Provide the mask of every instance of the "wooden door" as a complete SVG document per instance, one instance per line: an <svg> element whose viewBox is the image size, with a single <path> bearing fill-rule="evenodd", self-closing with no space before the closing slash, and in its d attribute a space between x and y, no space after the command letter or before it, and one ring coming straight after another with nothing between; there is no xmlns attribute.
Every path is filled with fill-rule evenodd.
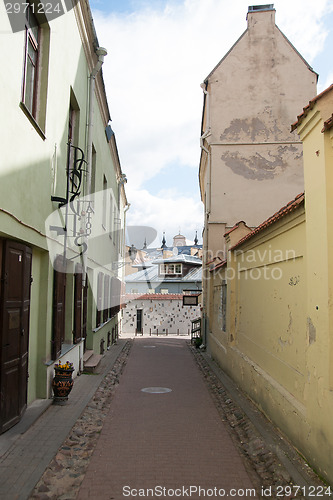
<svg viewBox="0 0 333 500"><path fill-rule="evenodd" d="M4 432L18 422L26 409L27 401L28 359L29 333L30 302L32 250L27 246L11 240L1 240L2 255L1 270L0 321L0 338L1 358L0 381L1 392L0 405L0 432Z"/></svg>

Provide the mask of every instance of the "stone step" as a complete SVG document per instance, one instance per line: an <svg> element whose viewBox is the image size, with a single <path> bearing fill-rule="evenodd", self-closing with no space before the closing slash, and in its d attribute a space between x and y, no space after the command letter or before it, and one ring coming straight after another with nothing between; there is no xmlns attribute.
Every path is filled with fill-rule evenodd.
<svg viewBox="0 0 333 500"><path fill-rule="evenodd" d="M83 359L83 363L85 364L89 359L91 357L94 355L94 351L92 350L87 350L84 352Z"/></svg>
<svg viewBox="0 0 333 500"><path fill-rule="evenodd" d="M92 373L95 373L98 367L103 356L104 355L92 354L86 362L84 362L84 371Z"/></svg>

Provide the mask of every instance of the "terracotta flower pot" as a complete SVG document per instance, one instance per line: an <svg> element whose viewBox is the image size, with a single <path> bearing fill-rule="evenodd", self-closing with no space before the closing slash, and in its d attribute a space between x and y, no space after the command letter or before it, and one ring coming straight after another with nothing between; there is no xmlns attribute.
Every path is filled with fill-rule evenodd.
<svg viewBox="0 0 333 500"><path fill-rule="evenodd" d="M72 389L74 382L72 376L74 368L65 369L56 367L54 367L55 373L54 377L52 381L52 385L54 396L54 403L59 404L65 404L68 399L68 395Z"/></svg>

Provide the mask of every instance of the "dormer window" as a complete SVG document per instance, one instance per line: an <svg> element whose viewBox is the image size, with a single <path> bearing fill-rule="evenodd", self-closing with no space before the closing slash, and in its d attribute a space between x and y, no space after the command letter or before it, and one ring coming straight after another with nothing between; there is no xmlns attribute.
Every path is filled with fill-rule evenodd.
<svg viewBox="0 0 333 500"><path fill-rule="evenodd" d="M167 264L161 264L160 267L160 274L163 275L172 275L176 274L178 275L182 274L182 264L173 264L169 263Z"/></svg>

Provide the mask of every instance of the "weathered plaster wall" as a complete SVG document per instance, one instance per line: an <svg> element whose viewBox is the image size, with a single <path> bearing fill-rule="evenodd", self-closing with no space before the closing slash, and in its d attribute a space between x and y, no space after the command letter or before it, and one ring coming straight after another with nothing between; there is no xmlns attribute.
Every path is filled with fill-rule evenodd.
<svg viewBox="0 0 333 500"><path fill-rule="evenodd" d="M249 242L229 254L228 266L213 274L212 285L215 291L212 329L209 335L209 349L225 370L250 396L269 417L278 426L292 438L297 447L305 453L304 437L309 432L310 424L307 418L307 407L306 386L307 382L306 351L308 341L306 319L306 297L307 285L305 256L305 223L304 208L300 208L263 234L249 240ZM227 324L224 332L218 317L221 296L218 292L223 279L227 284Z"/></svg>
<svg viewBox="0 0 333 500"><path fill-rule="evenodd" d="M209 341L209 348L213 355L230 375L289 438L317 472L333 485L333 429L331 419L333 408L333 344L332 340L333 320L332 284L333 280L333 198L332 194L333 178L333 129L324 130L324 122L332 116L333 88L327 95L307 109L298 128L304 146L305 212L300 207L248 240L229 254L228 267L215 272L211 281L211 288L218 291L224 279L227 283L227 329L222 329L218 319L220 296L215 292Z"/></svg>
<svg viewBox="0 0 333 500"><path fill-rule="evenodd" d="M229 228L244 217L248 226L255 226L303 190L302 145L296 133L290 134L290 124L294 122L299 111L316 93L316 74L308 66L275 25L275 11L248 13L248 28L243 35L208 78L208 99L211 134L207 139L206 146L210 144L212 165L211 190L211 207L210 222L225 222Z"/></svg>

